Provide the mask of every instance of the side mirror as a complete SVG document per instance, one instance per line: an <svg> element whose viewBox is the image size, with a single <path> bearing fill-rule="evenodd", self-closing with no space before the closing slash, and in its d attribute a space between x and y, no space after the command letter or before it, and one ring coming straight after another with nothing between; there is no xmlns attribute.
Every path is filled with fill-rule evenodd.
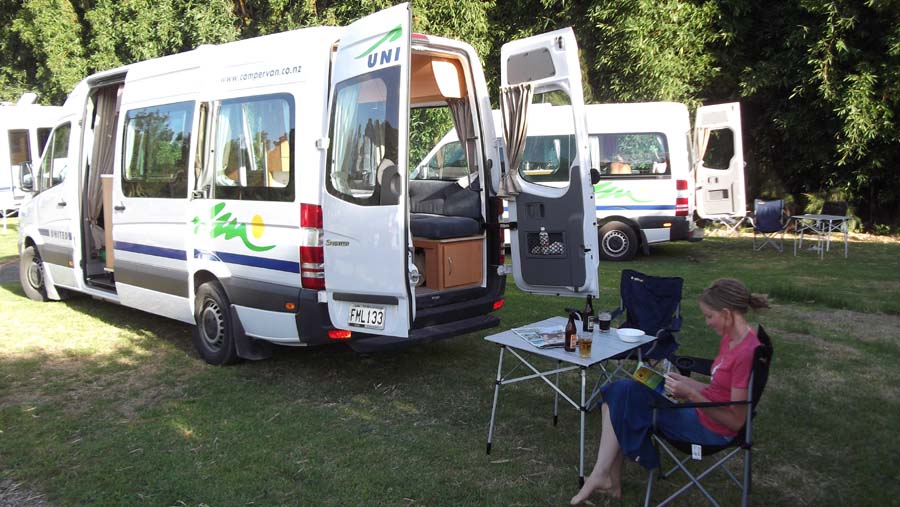
<svg viewBox="0 0 900 507"><path fill-rule="evenodd" d="M19 186L22 191L29 192L34 192L34 180L32 172L32 167L30 162L24 162L19 165Z"/></svg>
<svg viewBox="0 0 900 507"><path fill-rule="evenodd" d="M599 171L595 168L591 168L590 173L591 181L592 185L597 185L600 181L601 175Z"/></svg>

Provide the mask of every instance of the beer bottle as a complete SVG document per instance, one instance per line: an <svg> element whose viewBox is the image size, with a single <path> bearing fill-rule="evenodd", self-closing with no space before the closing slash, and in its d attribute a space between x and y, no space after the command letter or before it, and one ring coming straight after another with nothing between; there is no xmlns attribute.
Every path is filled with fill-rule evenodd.
<svg viewBox="0 0 900 507"><path fill-rule="evenodd" d="M570 312L568 321L565 330L564 350L568 352L574 352L577 347L577 330L575 322L576 317L575 312Z"/></svg>
<svg viewBox="0 0 900 507"><path fill-rule="evenodd" d="M586 298L586 302L582 317L582 323L583 331L588 334L592 334L594 325L593 318L594 312L592 304L592 295L588 294Z"/></svg>

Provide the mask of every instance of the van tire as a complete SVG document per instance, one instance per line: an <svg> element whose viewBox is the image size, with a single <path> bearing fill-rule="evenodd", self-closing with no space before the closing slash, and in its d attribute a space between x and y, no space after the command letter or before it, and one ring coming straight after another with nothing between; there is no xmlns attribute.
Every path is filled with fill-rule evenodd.
<svg viewBox="0 0 900 507"><path fill-rule="evenodd" d="M631 260L637 252L638 248L638 241L636 232L630 226L618 221L611 221L601 227L599 231L600 255L602 259L612 261L624 261Z"/></svg>
<svg viewBox="0 0 900 507"><path fill-rule="evenodd" d="M26 296L33 301L46 302L48 299L46 288L44 284L43 267L42 260L35 246L28 246L23 251L20 258L19 273L20 284Z"/></svg>
<svg viewBox="0 0 900 507"><path fill-rule="evenodd" d="M223 289L219 283L212 281L203 284L198 288L195 298L195 310L194 314L196 324L193 331L193 342L200 356L208 363L214 365L223 365L236 363L238 359L232 324L230 303Z"/></svg>

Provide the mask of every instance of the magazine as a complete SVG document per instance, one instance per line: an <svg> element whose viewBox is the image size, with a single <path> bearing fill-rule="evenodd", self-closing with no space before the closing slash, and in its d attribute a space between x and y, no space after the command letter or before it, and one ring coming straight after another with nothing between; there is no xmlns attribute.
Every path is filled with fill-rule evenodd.
<svg viewBox="0 0 900 507"><path fill-rule="evenodd" d="M538 348L543 348L560 347L564 346L565 335L564 326L558 325L553 326L512 328L513 331L534 346Z"/></svg>
<svg viewBox="0 0 900 507"><path fill-rule="evenodd" d="M635 370L632 374L632 377L637 381L660 394L665 394L664 385L665 387L665 376L661 373L653 369L645 363L639 361Z"/></svg>

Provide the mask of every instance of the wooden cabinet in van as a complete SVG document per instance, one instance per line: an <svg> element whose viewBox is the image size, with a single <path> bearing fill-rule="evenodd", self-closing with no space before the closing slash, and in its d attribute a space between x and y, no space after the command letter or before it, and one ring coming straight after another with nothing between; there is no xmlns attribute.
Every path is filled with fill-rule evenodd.
<svg viewBox="0 0 900 507"><path fill-rule="evenodd" d="M422 238L413 238L413 244L416 249L423 249L425 256L425 287L434 290L442 290L481 283L483 277L482 236L467 237L437 240Z"/></svg>

